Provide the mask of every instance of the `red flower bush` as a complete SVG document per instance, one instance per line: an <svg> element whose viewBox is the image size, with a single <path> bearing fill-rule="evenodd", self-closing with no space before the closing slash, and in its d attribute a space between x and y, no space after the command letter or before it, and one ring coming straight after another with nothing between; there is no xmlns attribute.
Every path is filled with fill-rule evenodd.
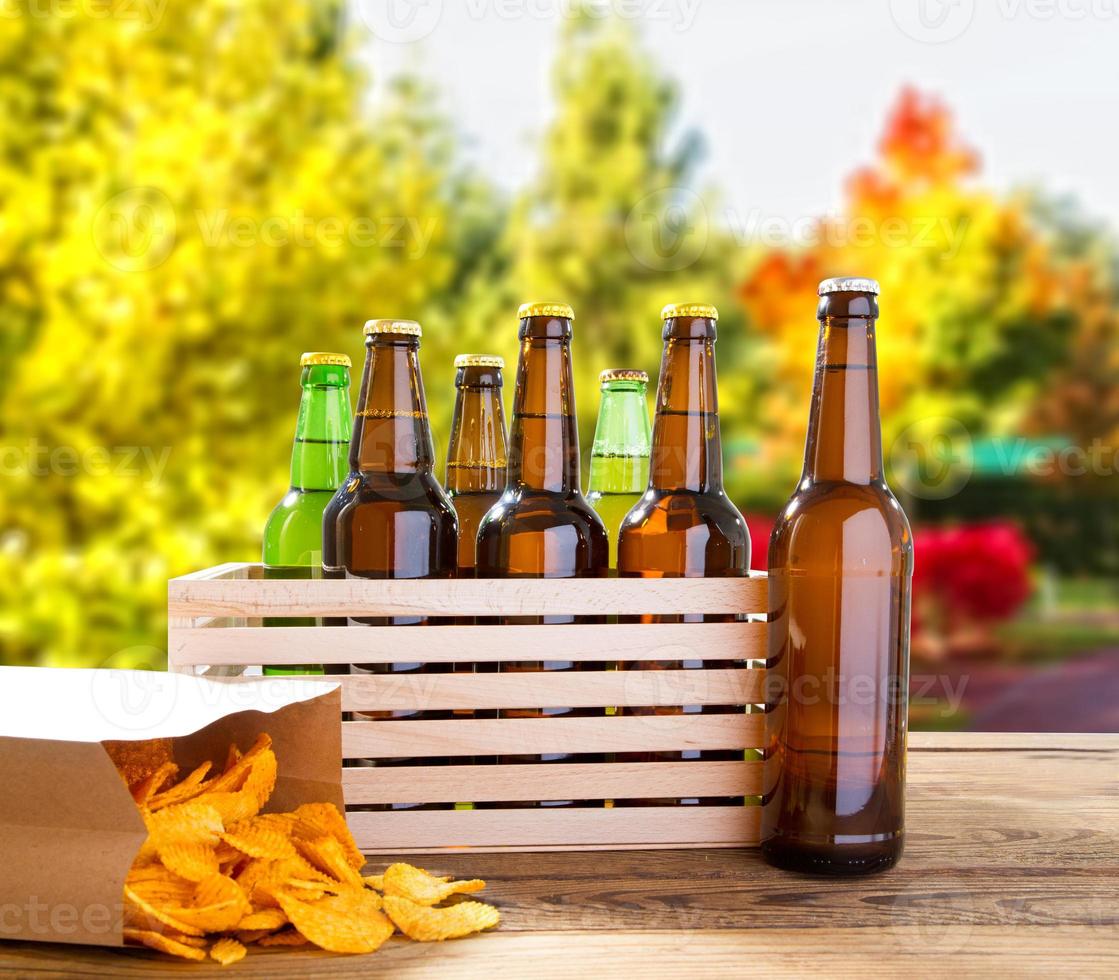
<svg viewBox="0 0 1119 980"><path fill-rule="evenodd" d="M768 567L768 554L770 538L775 521L772 516L751 513L744 515L751 538L751 561L750 566L752 570L765 571Z"/></svg>
<svg viewBox="0 0 1119 980"><path fill-rule="evenodd" d="M1033 547L1017 526L1003 521L969 526L925 529L915 536L915 597L922 606L930 599L938 604L950 620L963 617L973 620L989 621L1009 618L1028 599L1031 588L1029 569L1034 556Z"/></svg>

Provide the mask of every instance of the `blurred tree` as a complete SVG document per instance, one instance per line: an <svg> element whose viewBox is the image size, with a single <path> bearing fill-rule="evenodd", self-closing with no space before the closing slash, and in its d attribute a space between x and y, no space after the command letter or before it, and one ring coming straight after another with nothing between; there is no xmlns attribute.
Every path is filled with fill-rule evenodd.
<svg viewBox="0 0 1119 980"><path fill-rule="evenodd" d="M689 132L675 137L678 100L676 88L642 50L628 24L585 15L566 21L553 74L555 118L542 138L540 167L532 184L516 198L496 255L478 271L459 325L464 342L505 354L511 369L516 357L516 308L524 300L551 300L571 303L575 309L575 370L584 457L588 455L598 403L597 373L608 366L647 369L655 385L661 349L660 308L667 302L715 302L728 312L719 349L729 363L740 358L742 318L733 301L735 283L728 241L709 222L711 202L694 188L693 172L702 152L699 138ZM734 403L733 384L728 371L724 405Z"/></svg>
<svg viewBox="0 0 1119 980"><path fill-rule="evenodd" d="M257 558L262 520L284 489L298 392L298 355L305 349L341 349L361 363L361 324L369 315L420 315L463 276L458 257L482 236L477 220L464 229L452 219L472 190L453 162L451 133L422 87L401 82L374 119L361 108L370 82L357 67L337 3L303 0L203 0L192 4L77 6L65 16L21 15L0 17L0 286L3 457L0 491L0 660L7 662L159 664L167 577L219 561Z"/></svg>
<svg viewBox="0 0 1119 980"><path fill-rule="evenodd" d="M752 326L768 338L767 367L773 371L767 415L780 423L769 436L775 465L792 479L798 471L815 350L805 333L819 278L856 273L879 279L883 288L881 327L878 343L885 450L908 425L952 426L954 420L974 435L1007 435L1027 430L1033 401L1050 383L1054 366L1069 363L1071 350L1098 329L1083 284L1084 264L1060 254L1046 228L1033 218L1024 195L1001 199L970 186L979 166L977 155L960 141L945 106L907 89L888 118L877 163L857 171L849 182L846 212L821 221L814 245L801 250L757 251L739 292Z"/></svg>

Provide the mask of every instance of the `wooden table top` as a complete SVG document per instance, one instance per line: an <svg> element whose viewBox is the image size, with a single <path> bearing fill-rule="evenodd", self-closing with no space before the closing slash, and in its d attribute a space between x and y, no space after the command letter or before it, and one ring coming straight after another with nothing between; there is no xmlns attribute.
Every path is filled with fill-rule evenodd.
<svg viewBox="0 0 1119 980"><path fill-rule="evenodd" d="M911 737L906 852L898 868L872 878L836 880L796 876L772 870L751 850L723 850L433 855L413 860L434 872L487 879L485 898L502 908L503 924L491 934L436 945L393 940L370 957L343 957L316 951L251 948L248 958L231 968L175 961L152 952L16 942L0 944L0 974L140 977L170 974L232 977L337 977L384 972L393 976L548 975L611 967L643 976L762 973L805 976L1036 975L1119 976L1119 735L916 734ZM388 863L370 859L370 874Z"/></svg>

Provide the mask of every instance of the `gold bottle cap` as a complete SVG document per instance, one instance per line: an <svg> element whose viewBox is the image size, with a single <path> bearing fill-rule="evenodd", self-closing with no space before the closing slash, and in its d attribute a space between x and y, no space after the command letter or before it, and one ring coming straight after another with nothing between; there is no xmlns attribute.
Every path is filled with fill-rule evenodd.
<svg viewBox="0 0 1119 980"><path fill-rule="evenodd" d="M500 369L504 369L505 365L504 359L498 356L467 354L460 354L455 357L454 362L455 369L469 367L487 367Z"/></svg>
<svg viewBox="0 0 1119 980"><path fill-rule="evenodd" d="M691 317L712 319L717 321L720 317L717 309L714 305L689 303L687 304L669 304L663 308L661 314L662 320L666 320L679 317Z"/></svg>
<svg viewBox="0 0 1119 980"><path fill-rule="evenodd" d="M364 324L364 335L394 334L421 337L423 332L421 326L418 322L411 320L386 319L371 319Z"/></svg>
<svg viewBox="0 0 1119 980"><path fill-rule="evenodd" d="M875 279L856 277L837 277L824 280L819 284L818 295L823 296L831 293L840 292L868 293L877 296L880 292L880 285Z"/></svg>
<svg viewBox="0 0 1119 980"><path fill-rule="evenodd" d="M522 304L518 311L518 318L523 319L529 317L551 317L574 320L574 311L570 305L558 303L537 302Z"/></svg>
<svg viewBox="0 0 1119 980"><path fill-rule="evenodd" d="M349 369L352 365L350 357L344 354L325 352L306 352L301 355L300 362L301 367L324 365L344 366Z"/></svg>
<svg viewBox="0 0 1119 980"><path fill-rule="evenodd" d="M608 369L601 372L599 378L600 384L605 384L614 381L624 381L637 382L648 385L649 377L646 371L630 369Z"/></svg>

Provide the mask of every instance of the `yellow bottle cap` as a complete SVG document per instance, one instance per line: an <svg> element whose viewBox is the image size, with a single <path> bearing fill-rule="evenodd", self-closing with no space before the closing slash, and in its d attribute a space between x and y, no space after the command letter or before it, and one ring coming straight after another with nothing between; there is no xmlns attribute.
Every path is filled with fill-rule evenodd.
<svg viewBox="0 0 1119 980"><path fill-rule="evenodd" d="M719 314L717 309L714 305L686 303L688 304L668 304L661 311L662 320L666 320L681 317L691 317L718 320Z"/></svg>
<svg viewBox="0 0 1119 980"><path fill-rule="evenodd" d="M486 367L504 369L505 365L504 359L498 356L467 354L460 354L455 357L454 362L455 369L469 367Z"/></svg>
<svg viewBox="0 0 1119 980"><path fill-rule="evenodd" d="M550 317L573 320L575 315L573 309L570 305L558 303L536 302L522 304L518 311L518 318L523 319L529 317Z"/></svg>
<svg viewBox="0 0 1119 980"><path fill-rule="evenodd" d="M647 372L639 370L629 369L608 369L601 372L599 378L600 383L603 384L614 381L627 381L648 384L649 378Z"/></svg>
<svg viewBox="0 0 1119 980"><path fill-rule="evenodd" d="M301 355L300 362L301 367L321 365L334 365L348 368L352 366L351 359L345 354L325 352L306 352Z"/></svg>
<svg viewBox="0 0 1119 980"><path fill-rule="evenodd" d="M422 328L418 322L411 320L388 319L372 319L367 321L364 326L364 336L384 334L390 334L414 336L418 337L422 336Z"/></svg>

